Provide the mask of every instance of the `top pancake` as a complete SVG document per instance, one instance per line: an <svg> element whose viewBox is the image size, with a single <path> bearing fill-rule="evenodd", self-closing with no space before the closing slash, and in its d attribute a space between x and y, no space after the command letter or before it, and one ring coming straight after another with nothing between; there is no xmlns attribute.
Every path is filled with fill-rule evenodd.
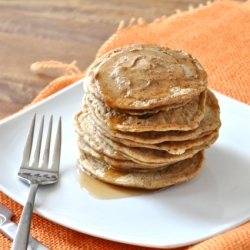
<svg viewBox="0 0 250 250"><path fill-rule="evenodd" d="M145 110L152 109L163 106L174 105L188 101L199 94L207 88L207 76L205 71L199 62L189 54L185 52L155 45L139 44L116 49L107 53L93 63L88 70L86 78L86 83L90 92L98 99L102 101L107 105L118 110Z"/></svg>

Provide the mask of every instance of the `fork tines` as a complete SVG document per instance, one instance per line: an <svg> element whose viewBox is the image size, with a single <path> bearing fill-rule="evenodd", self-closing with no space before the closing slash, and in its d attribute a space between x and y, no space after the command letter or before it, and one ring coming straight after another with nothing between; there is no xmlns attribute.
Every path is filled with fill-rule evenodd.
<svg viewBox="0 0 250 250"><path fill-rule="evenodd" d="M24 150L21 164L20 169L27 169L40 170L44 170L52 172L58 172L60 163L61 141L61 135L62 131L61 124L61 117L59 118L54 149L51 168L48 167L49 161L50 149L51 139L53 120L53 116L50 117L50 118L45 146L41 167L39 167L39 162L42 142L44 123L44 115L43 115L41 120L40 127L35 150L33 162L32 163L30 167L29 163L30 165L30 157L32 149L36 119L36 114L35 114L32 121L28 136Z"/></svg>

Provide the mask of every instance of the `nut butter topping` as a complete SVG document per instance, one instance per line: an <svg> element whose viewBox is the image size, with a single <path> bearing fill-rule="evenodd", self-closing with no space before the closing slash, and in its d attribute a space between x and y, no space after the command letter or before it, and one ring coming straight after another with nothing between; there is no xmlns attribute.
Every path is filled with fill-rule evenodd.
<svg viewBox="0 0 250 250"><path fill-rule="evenodd" d="M186 100L190 100L207 88L207 84L206 73L198 61L190 55L180 50L175 50L155 45L134 45L117 49L112 51L95 61L91 66L87 74L87 81L89 90L94 94L96 98L102 101L113 108L124 110L128 109L133 110L142 110L155 108L160 106L177 104Z"/></svg>

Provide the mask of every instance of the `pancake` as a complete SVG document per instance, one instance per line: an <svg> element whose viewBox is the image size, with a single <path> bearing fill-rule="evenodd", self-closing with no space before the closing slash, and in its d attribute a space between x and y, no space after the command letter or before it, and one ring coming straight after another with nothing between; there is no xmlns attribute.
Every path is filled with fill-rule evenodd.
<svg viewBox="0 0 250 250"><path fill-rule="evenodd" d="M99 58L95 60L88 70L86 76L85 82L88 86L89 91L99 100L103 102L107 105L115 109L122 110L146 110L158 107L178 104L190 100L205 90L207 86L207 74L201 65L194 57L183 51L162 47L157 45L143 44L129 46L120 48L111 51Z"/></svg>
<svg viewBox="0 0 250 250"><path fill-rule="evenodd" d="M80 169L86 172L91 175L100 180L108 183L121 186L137 188L154 190L181 183L182 182L187 181L197 175L201 169L204 161L204 155L203 151L200 151L191 158L178 162L160 170L153 170L145 172L138 172L120 171L110 167L108 164L95 158L85 154L82 154L78 161Z"/></svg>
<svg viewBox="0 0 250 250"><path fill-rule="evenodd" d="M197 148L201 149L209 147L209 145L213 144L218 137L218 132L216 129L209 134L192 140L178 141L177 142L171 141L164 142L157 144L148 144L140 143L129 140L120 139L114 138L110 138L108 133L104 134L89 122L86 116L81 118L81 124L78 123L78 119L74 122L79 124L75 127L77 133L83 137L83 139L89 143L93 143L93 140L91 140L92 135L95 135L95 138L98 142L94 146L96 151L101 151L99 150L106 151L103 148L107 146L107 144L116 150L117 154L116 153L115 158L119 152L125 152L128 147L130 153L132 147L141 148L145 148L157 150L163 150L171 154L183 154L187 149Z"/></svg>
<svg viewBox="0 0 250 250"><path fill-rule="evenodd" d="M107 124L103 124L94 116L85 109L81 110L75 115L74 120L74 127L80 126L82 121L83 117L87 116L87 119L102 133L108 135L112 138L116 138L121 139L132 141L144 144L156 144L161 143L167 141L177 141L192 140L206 135L217 129L221 126L220 117L220 111L219 107L218 102L214 94L208 88L207 93L205 112L205 116L201 122L199 127L193 130L185 131L178 131L178 130L162 132L157 131L143 132L124 132L116 130L110 129Z"/></svg>
<svg viewBox="0 0 250 250"><path fill-rule="evenodd" d="M79 155L85 154L95 158L108 164L110 168L114 168L118 170L124 171L128 171L132 172L134 171L145 172L149 171L153 169L159 169L166 168L167 166L171 164L170 162L169 164L163 163L154 163L136 162L128 159L126 160L121 160L110 157L107 155L100 152L96 151L92 148L83 140L78 140ZM194 153L191 157L198 152L200 151L198 150L194 152Z"/></svg>
<svg viewBox="0 0 250 250"><path fill-rule="evenodd" d="M157 150L146 148L132 148L121 146L116 143L117 148L112 147L104 141L105 146L106 147L102 148L101 154L108 156L110 158L115 159L113 156L114 154L118 153L123 156L119 159L124 161L124 159L132 161L137 163L140 165L144 166L144 168L149 167L147 168L155 167L157 168L163 166L171 164L184 159L192 157L195 154L202 149L210 146L204 144L202 148L198 147L186 150L183 154L179 155L174 155L167 152L163 150ZM98 149L92 145L98 145L101 140L99 137L88 137L89 140L85 140L84 138L79 139L77 144L79 148L87 153L91 154L90 150L86 151L87 146L91 148L91 150L98 152ZM118 158L117 155L116 159Z"/></svg>
<svg viewBox="0 0 250 250"><path fill-rule="evenodd" d="M126 112L128 114L135 115L139 115L150 114L154 114L160 111L168 111L174 108L177 108L183 106L188 102L191 100L185 100L176 104L169 105L157 107L153 109L135 110L131 110L125 109L127 110L123 110L115 109L118 111L122 112ZM85 93L87 93L89 92L88 85L86 84L84 84L84 89Z"/></svg>
<svg viewBox="0 0 250 250"><path fill-rule="evenodd" d="M122 171L127 171L134 172L132 171L146 172L153 169L159 169L166 168L168 164L162 163L161 164L139 163L129 160L121 160L113 158L101 153L96 151L88 145L85 141L79 140L78 139L79 156L81 159L82 155L88 155L97 159L104 162L111 168L113 168Z"/></svg>
<svg viewBox="0 0 250 250"><path fill-rule="evenodd" d="M198 127L201 121L204 117L205 111L206 95L206 91L203 91L200 95L195 97L189 102L185 105L165 112L164 111L160 111L154 114L148 114L140 116L136 115L131 115L126 113L122 113L116 110L109 107L89 93L86 94L84 98L83 109L88 109L102 124L106 124L111 129L128 132L162 131L177 130L181 130L185 131L194 129Z"/></svg>

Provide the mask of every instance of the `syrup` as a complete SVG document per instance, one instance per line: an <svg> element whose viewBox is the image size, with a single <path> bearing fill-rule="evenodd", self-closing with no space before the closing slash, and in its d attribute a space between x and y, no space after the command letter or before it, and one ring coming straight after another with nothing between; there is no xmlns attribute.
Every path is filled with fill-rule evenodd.
<svg viewBox="0 0 250 250"><path fill-rule="evenodd" d="M117 186L103 182L97 179L78 168L78 178L77 182L80 187L82 188L88 193L94 197L100 199L112 199L128 197L150 194L151 194L157 191L155 190L148 190L132 188Z"/></svg>

